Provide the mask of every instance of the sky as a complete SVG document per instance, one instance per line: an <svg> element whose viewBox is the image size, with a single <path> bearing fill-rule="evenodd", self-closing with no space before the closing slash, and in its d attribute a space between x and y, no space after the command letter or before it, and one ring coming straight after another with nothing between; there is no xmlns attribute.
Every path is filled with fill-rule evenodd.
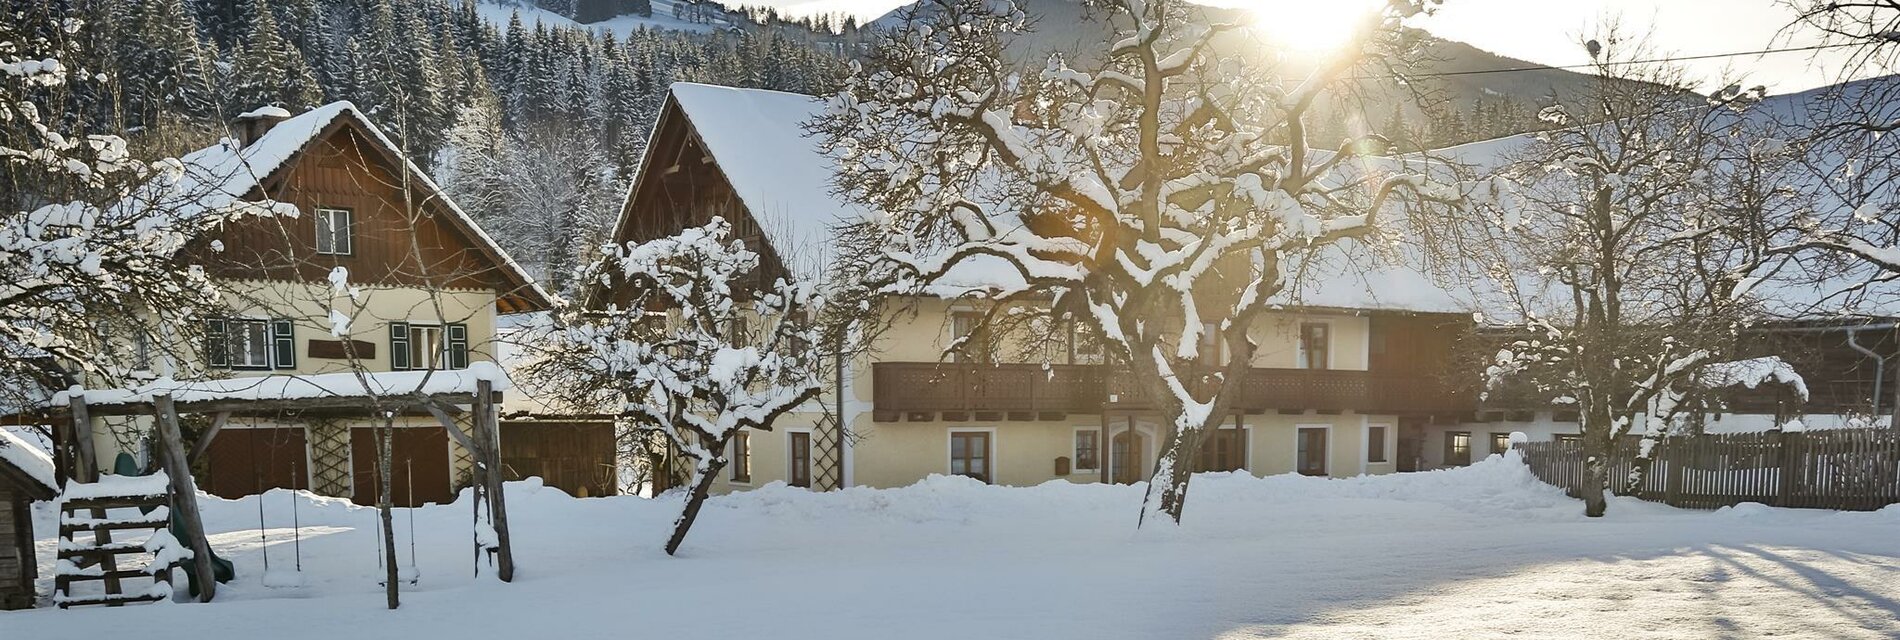
<svg viewBox="0 0 1900 640"><path fill-rule="evenodd" d="M1607 17L1619 16L1626 26L1650 31L1655 49L1663 55L1687 56L1812 45L1812 38L1778 33L1790 20L1790 11L1773 0L1445 0L1436 13L1414 24L1442 37L1463 42L1511 57L1548 65L1578 65L1590 60L1577 41ZM1832 52L1796 52L1684 62L1704 90L1718 88L1722 78L1742 78L1747 86L1766 85L1772 94L1793 92L1835 82L1845 57L1839 49ZM1322 24L1337 12L1332 7L1363 0L1211 0L1225 6L1248 6L1265 15L1299 15L1297 32L1313 32L1312 24ZM851 12L870 19L902 4L906 0L767 0L794 15L816 12Z"/></svg>

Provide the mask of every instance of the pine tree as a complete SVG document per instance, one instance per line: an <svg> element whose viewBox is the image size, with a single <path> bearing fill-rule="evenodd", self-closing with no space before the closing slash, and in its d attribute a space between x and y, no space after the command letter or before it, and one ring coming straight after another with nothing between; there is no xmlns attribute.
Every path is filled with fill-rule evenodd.
<svg viewBox="0 0 1900 640"><path fill-rule="evenodd" d="M120 66L123 103L130 124L153 125L164 113L194 120L215 115L211 93L214 85L210 58L198 39L196 22L180 0L143 0L132 2L118 56Z"/></svg>
<svg viewBox="0 0 1900 640"><path fill-rule="evenodd" d="M300 51L281 37L271 11L251 0L251 22L245 36L239 41L233 64L233 76L227 92L226 116L267 104L277 104L295 112L315 106L323 99L322 90Z"/></svg>

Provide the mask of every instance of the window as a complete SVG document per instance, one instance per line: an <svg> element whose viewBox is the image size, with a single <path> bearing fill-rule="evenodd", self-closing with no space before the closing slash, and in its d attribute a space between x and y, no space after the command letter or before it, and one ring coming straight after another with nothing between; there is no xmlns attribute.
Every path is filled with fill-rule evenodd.
<svg viewBox="0 0 1900 640"><path fill-rule="evenodd" d="M963 311L952 313L952 341L962 340L961 344L953 353L953 361L963 363L989 363L990 348L988 332L983 325L983 314L971 311Z"/></svg>
<svg viewBox="0 0 1900 640"><path fill-rule="evenodd" d="M1444 464L1450 466L1461 466L1470 464L1470 433L1463 431L1451 431L1446 433L1444 457Z"/></svg>
<svg viewBox="0 0 1900 640"><path fill-rule="evenodd" d="M1296 452L1297 470L1301 475L1316 476L1327 476L1327 449L1328 429L1324 427L1302 427L1297 429L1297 445Z"/></svg>
<svg viewBox="0 0 1900 640"><path fill-rule="evenodd" d="M1102 344L1090 334L1071 322L1069 333L1069 364L1103 364L1103 353Z"/></svg>
<svg viewBox="0 0 1900 640"><path fill-rule="evenodd" d="M731 471L731 480L735 482L750 482L750 460L749 433L742 429L734 434L729 446L729 463Z"/></svg>
<svg viewBox="0 0 1900 640"><path fill-rule="evenodd" d="M970 477L986 483L992 482L990 460L990 434L986 432L951 432L950 437L950 474Z"/></svg>
<svg viewBox="0 0 1900 640"><path fill-rule="evenodd" d="M1196 472L1222 471L1233 471L1245 468L1245 431L1237 426L1232 428L1216 428L1208 433L1197 459Z"/></svg>
<svg viewBox="0 0 1900 640"><path fill-rule="evenodd" d="M347 255L352 253L352 226L351 213L348 209L318 208L316 214L317 253L322 254Z"/></svg>
<svg viewBox="0 0 1900 640"><path fill-rule="evenodd" d="M1090 471L1099 470L1100 430L1086 429L1075 431L1074 454L1074 469L1078 471L1086 470Z"/></svg>
<svg viewBox="0 0 1900 640"><path fill-rule="evenodd" d="M1299 368L1312 369L1330 369L1330 350L1329 325L1322 323L1301 323L1300 328L1299 357Z"/></svg>
<svg viewBox="0 0 1900 640"><path fill-rule="evenodd" d="M1199 365L1213 366L1218 364L1220 347L1217 323L1208 322L1203 324L1197 352Z"/></svg>
<svg viewBox="0 0 1900 640"><path fill-rule="evenodd" d="M1556 441L1562 444L1571 445L1581 445L1581 434L1556 434L1555 437Z"/></svg>
<svg viewBox="0 0 1900 640"><path fill-rule="evenodd" d="M294 324L290 320L234 319L225 318L205 320L205 355L208 367L240 370L265 370L273 368L295 368Z"/></svg>
<svg viewBox="0 0 1900 640"><path fill-rule="evenodd" d="M1367 427L1367 462L1376 463L1388 462L1386 447L1387 431L1388 427L1381 425Z"/></svg>
<svg viewBox="0 0 1900 640"><path fill-rule="evenodd" d="M1494 432L1490 434L1490 454L1502 454L1510 449L1510 434L1506 432Z"/></svg>
<svg viewBox="0 0 1900 640"><path fill-rule="evenodd" d="M390 324L391 366L392 370L457 369L467 368L469 359L469 336L466 324L452 323L441 325L425 325L398 322Z"/></svg>
<svg viewBox="0 0 1900 640"><path fill-rule="evenodd" d="M788 475L788 482L791 486L807 488L811 487L811 462L812 456L810 432L788 432L790 456Z"/></svg>

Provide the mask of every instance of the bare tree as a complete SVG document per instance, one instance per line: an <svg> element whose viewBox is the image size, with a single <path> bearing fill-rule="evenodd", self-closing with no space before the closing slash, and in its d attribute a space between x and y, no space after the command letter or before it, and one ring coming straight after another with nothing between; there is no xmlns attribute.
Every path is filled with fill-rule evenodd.
<svg viewBox="0 0 1900 640"><path fill-rule="evenodd" d="M1121 37L1079 59L1093 60L1085 71L1054 57L1040 73L1020 73L1004 60L1005 41L1025 28L1027 16L1006 2L934 0L882 39L821 119L811 124L841 163L835 187L880 214L858 223L846 236L883 268L865 272L893 274L892 291L916 290L934 283L989 281L981 295L1008 303L1032 300L1054 320L1043 326L1085 325L1170 426L1141 515L1180 520L1202 433L1225 418L1256 349L1247 332L1262 315L1284 303L1293 263L1331 245L1374 234L1383 218L1410 199L1455 200L1460 192L1384 168L1368 171L1356 159L1390 146L1379 136L1356 137L1336 150L1314 148L1307 140L1316 99L1328 88L1391 59L1402 21L1435 2L1394 0L1360 22L1354 45L1288 84L1282 72L1232 56L1209 56L1210 41L1240 25L1198 23L1194 6L1180 0L1104 0L1090 3ZM1198 364L1209 345L1230 357L1213 371Z"/></svg>

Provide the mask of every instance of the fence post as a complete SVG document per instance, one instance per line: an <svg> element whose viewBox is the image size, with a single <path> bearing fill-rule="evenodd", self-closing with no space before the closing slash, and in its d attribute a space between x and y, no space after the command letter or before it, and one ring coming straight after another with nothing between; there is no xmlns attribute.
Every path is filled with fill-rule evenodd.
<svg viewBox="0 0 1900 640"><path fill-rule="evenodd" d="M1665 494L1665 505L1678 506L1683 477L1683 465L1680 459L1681 451L1684 447L1682 436L1670 436L1663 439L1664 455L1652 460L1652 473L1659 471L1664 472Z"/></svg>

